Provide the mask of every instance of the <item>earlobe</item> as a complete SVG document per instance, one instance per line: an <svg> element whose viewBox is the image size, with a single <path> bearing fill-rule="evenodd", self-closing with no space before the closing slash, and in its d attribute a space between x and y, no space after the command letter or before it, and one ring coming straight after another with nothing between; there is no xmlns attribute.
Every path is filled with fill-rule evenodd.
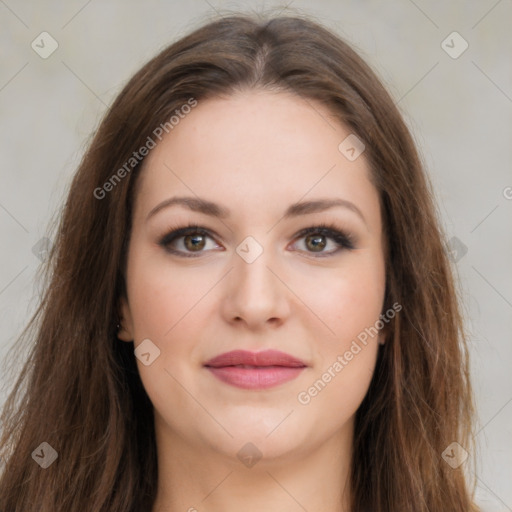
<svg viewBox="0 0 512 512"><path fill-rule="evenodd" d="M122 341L128 342L132 342L133 341L133 337L128 330L124 328L121 320L121 324L117 332L117 338Z"/></svg>
<svg viewBox="0 0 512 512"><path fill-rule="evenodd" d="M379 345L384 345L386 341L388 333L388 327L387 325L381 329L378 336L378 341Z"/></svg>
<svg viewBox="0 0 512 512"><path fill-rule="evenodd" d="M127 342L132 342L134 338L133 334L133 330L132 319L130 309L126 299L124 297L120 299L119 316L119 323L117 329L117 339Z"/></svg>

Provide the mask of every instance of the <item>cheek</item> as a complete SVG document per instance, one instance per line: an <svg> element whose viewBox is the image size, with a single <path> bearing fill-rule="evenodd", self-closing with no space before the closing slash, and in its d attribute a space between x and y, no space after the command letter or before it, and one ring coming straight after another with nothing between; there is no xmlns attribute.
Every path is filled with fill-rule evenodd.
<svg viewBox="0 0 512 512"><path fill-rule="evenodd" d="M128 290L132 312L135 335L135 339L150 337L163 341L172 335L172 331L188 323L182 320L189 320L191 316L197 315L196 307L214 283L214 276L209 272L202 269L181 271L166 263L165 258L146 258L135 256L131 268L131 282Z"/></svg>
<svg viewBox="0 0 512 512"><path fill-rule="evenodd" d="M337 269L330 269L312 274L303 273L298 283L298 295L315 315L319 338L325 340L325 347L321 348L331 354L333 350L341 350L362 332L376 323L382 310L384 297L385 283L385 272L383 262L378 258L374 258L370 261L359 260L355 257Z"/></svg>
<svg viewBox="0 0 512 512"><path fill-rule="evenodd" d="M322 333L329 333L316 336L316 363L315 368L297 396L297 401L307 414L314 418L319 430L326 429L333 432L341 425L345 424L358 408L365 396L372 378L379 348L376 324L382 311L385 283L384 265L375 265L370 267L362 267L353 266L348 271L316 281L317 285L309 296L311 309L320 312L321 319L334 333L330 332L326 327L319 324Z"/></svg>
<svg viewBox="0 0 512 512"><path fill-rule="evenodd" d="M314 376L307 385L297 394L297 399L301 412L314 420L316 429L320 432L336 432L342 425L346 425L354 415L361 404L368 390L374 371L378 351L377 344L368 345L359 347L359 352L353 353L351 361L346 360L346 352L334 354L323 368L323 372Z"/></svg>
<svg viewBox="0 0 512 512"><path fill-rule="evenodd" d="M149 338L161 351L148 367L137 359L138 370L145 389L156 408L161 411L178 409L185 410L189 405L187 394L183 392L179 382L189 382L193 379L190 374L193 369L182 363L190 358L200 333L200 317L204 323L205 312L202 299L215 282L211 271L181 271L171 265L158 255L149 256L142 251L138 254L134 253L128 267L130 277L128 291L133 323L135 346Z"/></svg>
<svg viewBox="0 0 512 512"><path fill-rule="evenodd" d="M303 408L320 422L318 428L336 429L353 415L361 403L367 391L373 375L379 347L375 325L382 311L385 286L385 268L383 259L379 257L353 259L338 271L316 280L316 284L309 296L311 300L311 308L321 313L323 322L334 332L326 336L318 336L316 347L318 364L310 379L307 387L303 388L297 398ZM323 332L329 332L324 327Z"/></svg>

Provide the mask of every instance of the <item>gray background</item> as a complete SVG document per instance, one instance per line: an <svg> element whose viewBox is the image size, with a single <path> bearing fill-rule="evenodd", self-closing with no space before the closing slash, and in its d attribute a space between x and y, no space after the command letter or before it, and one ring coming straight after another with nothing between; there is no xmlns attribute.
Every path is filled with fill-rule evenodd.
<svg viewBox="0 0 512 512"><path fill-rule="evenodd" d="M65 2L0 0L0 225L2 245L0 256L0 359L4 359L39 300L36 274L40 260L34 248L46 234L48 222L57 211L89 138L107 107L130 76L160 49L207 20L215 11L263 9L273 8L274 13L307 13L348 39L384 80L397 102L416 139L436 190L443 222L451 241L470 338L473 377L478 409L478 500L485 511L512 511L512 335L512 187L512 86L512 0L455 1L397 0L390 2L337 0L279 2L224 2L219 0L165 1L77 0ZM53 54L44 60L30 46L43 30L48 32L60 45ZM470 46L457 58L449 57L441 43L456 30ZM462 48L460 40L447 38L453 52Z"/></svg>

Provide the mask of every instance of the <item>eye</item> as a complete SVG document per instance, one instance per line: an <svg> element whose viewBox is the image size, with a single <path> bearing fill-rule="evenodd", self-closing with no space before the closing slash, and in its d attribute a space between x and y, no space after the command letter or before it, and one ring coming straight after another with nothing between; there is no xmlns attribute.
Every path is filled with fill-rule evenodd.
<svg viewBox="0 0 512 512"><path fill-rule="evenodd" d="M185 227L179 228L172 231L167 234L160 240L159 244L169 252L178 255L186 257L195 257L207 251L217 249L220 247L214 240L209 231L196 225L190 225Z"/></svg>
<svg viewBox="0 0 512 512"><path fill-rule="evenodd" d="M352 236L330 225L323 224L304 229L297 234L294 245L303 245L297 250L321 257L329 256L344 250L351 250L355 248ZM179 256L188 257L196 257L206 252L221 249L214 239L210 231L197 225L189 225L171 231L162 238L159 243L166 251Z"/></svg>
<svg viewBox="0 0 512 512"><path fill-rule="evenodd" d="M333 226L323 224L303 229L297 236L295 244L303 247L299 250L315 254L321 257L328 256L343 250L351 250L355 248L352 236L339 230Z"/></svg>

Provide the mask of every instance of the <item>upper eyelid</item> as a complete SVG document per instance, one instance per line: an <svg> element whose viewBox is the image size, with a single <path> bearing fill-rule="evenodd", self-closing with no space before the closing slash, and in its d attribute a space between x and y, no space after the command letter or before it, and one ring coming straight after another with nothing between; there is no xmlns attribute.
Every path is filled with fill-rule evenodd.
<svg viewBox="0 0 512 512"><path fill-rule="evenodd" d="M342 229L320 223L318 225L314 225L301 229L294 236L292 241L295 241L316 232L324 232L323 235L332 240L341 248L345 245L335 240L335 235L339 235L342 237L346 238L349 245L353 245L353 236ZM190 234L198 233L210 237L217 244L219 243L216 238L221 238L215 232L209 228L194 224L171 230L164 235L160 240L160 244L165 246ZM170 239L166 242L165 240L170 237ZM176 251L180 253L185 251ZM198 251L198 254L202 252L204 251ZM330 231L332 234L328 235Z"/></svg>
<svg viewBox="0 0 512 512"><path fill-rule="evenodd" d="M191 234L198 233L206 235L212 238L222 238L212 229L197 225L192 226L185 226L167 231L161 238L162 240L171 236L175 239ZM305 236L310 232L321 231L329 231L343 235L349 236L344 230L320 225L314 225L300 229L294 236L294 238Z"/></svg>

